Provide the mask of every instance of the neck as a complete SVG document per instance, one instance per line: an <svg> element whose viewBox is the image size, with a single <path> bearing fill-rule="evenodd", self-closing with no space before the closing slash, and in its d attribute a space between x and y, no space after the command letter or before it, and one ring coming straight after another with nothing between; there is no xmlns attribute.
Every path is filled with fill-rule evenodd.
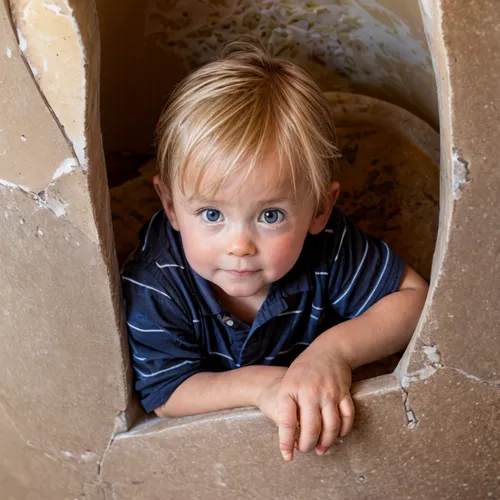
<svg viewBox="0 0 500 500"><path fill-rule="evenodd" d="M265 286L255 294L249 297L233 297L228 295L221 289L215 285L213 285L217 299L224 309L241 320L248 324L252 324L257 315L260 308L265 300L270 287L269 285Z"/></svg>

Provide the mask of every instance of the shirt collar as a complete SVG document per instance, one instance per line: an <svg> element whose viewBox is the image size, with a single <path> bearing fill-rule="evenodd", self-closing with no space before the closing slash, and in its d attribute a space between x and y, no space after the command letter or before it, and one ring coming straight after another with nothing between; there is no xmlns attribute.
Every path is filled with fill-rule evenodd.
<svg viewBox="0 0 500 500"><path fill-rule="evenodd" d="M215 293L209 281L198 274L189 266L189 269L194 279L194 283L197 290L197 294L201 309L203 315L216 315L222 313L222 307L217 300Z"/></svg>
<svg viewBox="0 0 500 500"><path fill-rule="evenodd" d="M279 288L285 297L299 293L310 291L312 288L312 283L309 266L307 260L306 253L303 249L297 261L291 270L276 283L278 290Z"/></svg>

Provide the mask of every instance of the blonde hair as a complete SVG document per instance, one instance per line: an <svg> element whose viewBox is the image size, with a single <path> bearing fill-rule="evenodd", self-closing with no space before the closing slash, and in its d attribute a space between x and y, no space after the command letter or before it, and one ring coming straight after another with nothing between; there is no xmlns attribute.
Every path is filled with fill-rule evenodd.
<svg viewBox="0 0 500 500"><path fill-rule="evenodd" d="M190 168L190 182L194 181L194 190L197 195L204 189L203 180L209 168L216 165L219 173L218 182L210 186L214 195L234 171L246 169L245 180L271 148L277 153L279 173L278 179L291 181L295 191L299 182L305 182L310 189L318 208L329 194L335 171L335 159L339 156L335 143L335 133L332 116L325 96L307 73L292 63L272 58L263 48L249 42L232 42L226 46L218 60L207 64L187 76L173 92L160 118L157 129L158 161L160 178L169 190L177 182L183 192L186 184L186 171Z"/></svg>

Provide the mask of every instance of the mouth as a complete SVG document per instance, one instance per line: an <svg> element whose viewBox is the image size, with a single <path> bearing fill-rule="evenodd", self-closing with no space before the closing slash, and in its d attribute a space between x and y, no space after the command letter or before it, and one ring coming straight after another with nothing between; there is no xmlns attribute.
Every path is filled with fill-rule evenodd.
<svg viewBox="0 0 500 500"><path fill-rule="evenodd" d="M241 277L250 276L258 272L259 271L249 270L228 270L225 272L227 272L232 275L235 276Z"/></svg>

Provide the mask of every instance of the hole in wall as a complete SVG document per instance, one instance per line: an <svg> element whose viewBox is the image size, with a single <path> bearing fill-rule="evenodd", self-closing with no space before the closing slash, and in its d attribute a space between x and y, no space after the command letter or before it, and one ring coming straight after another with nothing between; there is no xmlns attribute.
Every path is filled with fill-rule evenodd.
<svg viewBox="0 0 500 500"><path fill-rule="evenodd" d="M273 53L309 69L322 89L328 92L336 123L339 148L343 155L339 162L343 192L338 204L364 231L384 240L425 278L429 280L438 227L439 201L439 149L437 99L434 76L417 0L356 2L254 2L249 0L236 2L130 0L122 3L119 15L112 0L97 0L102 44L101 97L102 128L110 189L112 214L118 260L121 265L137 244L138 231L161 206L151 183L155 171L153 131L162 107L172 89L188 72L214 57L220 46L241 34L251 34L260 39ZM401 356L396 355L358 370L353 377L358 380L393 372Z"/></svg>

